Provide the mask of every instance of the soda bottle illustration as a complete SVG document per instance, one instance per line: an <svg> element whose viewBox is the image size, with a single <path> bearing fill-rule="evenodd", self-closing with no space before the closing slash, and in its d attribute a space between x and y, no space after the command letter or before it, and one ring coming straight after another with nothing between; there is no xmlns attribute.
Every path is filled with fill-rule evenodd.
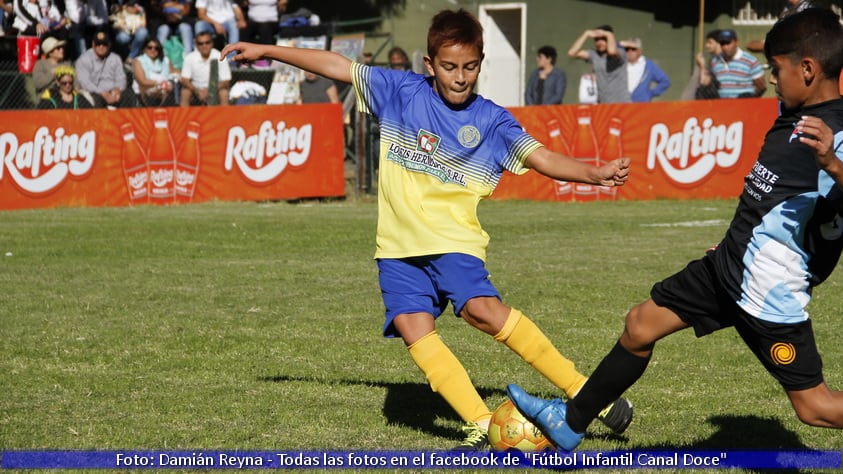
<svg viewBox="0 0 843 474"><path fill-rule="evenodd" d="M147 156L137 139L135 135L134 128L131 123L124 123L120 128L123 141L121 161L128 192L129 203L133 205L138 204L148 203L149 193L149 174Z"/></svg>
<svg viewBox="0 0 843 474"><path fill-rule="evenodd" d="M187 128L186 139L177 157L175 168L175 189L177 202L184 203L192 201L196 187L200 163L199 140L200 124L195 121L190 121Z"/></svg>
<svg viewBox="0 0 843 474"><path fill-rule="evenodd" d="M616 159L623 157L622 142L622 134L623 122L618 118L611 118L608 130L608 136L603 144L599 154L600 163L604 164ZM599 194L601 199L605 198L612 200L616 199L618 188L606 186L599 186Z"/></svg>
<svg viewBox="0 0 843 474"><path fill-rule="evenodd" d="M571 156L571 150L564 138L562 132L562 127L560 121L555 118L551 118L546 124L548 136L547 148L551 150L563 154L567 156ZM553 180L555 195L558 201L570 200L572 192L572 183L560 180Z"/></svg>
<svg viewBox="0 0 843 474"><path fill-rule="evenodd" d="M576 127L573 138L572 149L572 156L578 160L593 165L599 165L597 140L592 125L591 106L587 105L579 105L576 111ZM593 185L581 183L574 183L573 190L573 198L577 201L591 201L597 199L597 187Z"/></svg>
<svg viewBox="0 0 843 474"><path fill-rule="evenodd" d="M168 116L165 108L153 109L153 119L154 127L147 146L149 157L150 202L161 204L174 202L175 194L174 182L175 166L175 146L169 130Z"/></svg>

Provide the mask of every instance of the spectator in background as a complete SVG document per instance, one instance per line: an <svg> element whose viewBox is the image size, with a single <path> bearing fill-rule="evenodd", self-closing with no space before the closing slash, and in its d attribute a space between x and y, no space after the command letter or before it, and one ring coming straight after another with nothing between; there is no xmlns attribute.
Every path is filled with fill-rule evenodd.
<svg viewBox="0 0 843 474"><path fill-rule="evenodd" d="M712 77L710 67L710 60L721 53L721 49L718 39L721 31L717 29L707 33L703 45L704 52L699 52L695 57L695 65L691 80L682 95L682 100L699 99L714 99L719 98L718 88L720 87L715 78ZM708 76L707 84L702 86L703 75Z"/></svg>
<svg viewBox="0 0 843 474"><path fill-rule="evenodd" d="M37 109L88 109L93 107L87 98L76 89L75 84L75 71L73 67L68 65L62 65L55 68L55 80L54 84L39 95L40 99Z"/></svg>
<svg viewBox="0 0 843 474"><path fill-rule="evenodd" d="M395 70L407 71L411 69L411 63L408 55L404 49L398 46L394 46L389 51L387 56L389 68Z"/></svg>
<svg viewBox="0 0 843 474"><path fill-rule="evenodd" d="M106 32L100 31L95 36L92 42L92 47L83 53L76 61L75 66L80 87L84 91L90 93L94 100L94 107L120 108L133 106L134 99L130 90L127 92L127 79L121 58L115 53L111 51L111 39Z"/></svg>
<svg viewBox="0 0 843 474"><path fill-rule="evenodd" d="M196 34L195 39L196 49L186 56L181 73L181 88L180 106L202 105L217 102L221 105L229 105L229 89L231 77L231 72L227 61L219 61L220 51L213 47L213 38L212 33L205 31ZM210 95L212 87L217 90L215 97ZM212 69L217 71L216 77L212 79Z"/></svg>
<svg viewBox="0 0 843 474"><path fill-rule="evenodd" d="M730 29L719 30L718 39L721 50L720 54L712 58L708 69L700 69L700 84L704 86L709 85L714 77L718 83L718 94L720 98L760 97L766 89L766 83L761 63L753 56L739 48L737 35L735 31Z"/></svg>
<svg viewBox="0 0 843 474"><path fill-rule="evenodd" d="M241 9L231 0L197 0L195 4L198 18L195 24L194 30L197 35L202 32L208 32L215 36L219 36L224 37L226 42L234 42L239 41L239 30L246 27L246 22Z"/></svg>
<svg viewBox="0 0 843 474"><path fill-rule="evenodd" d="M247 41L265 44L275 44L279 25L279 12L277 0L243 0L243 5L246 10L246 26L241 32L241 37Z"/></svg>
<svg viewBox="0 0 843 474"><path fill-rule="evenodd" d="M13 0L0 0L0 36L4 36L8 27L9 20L13 15L14 9Z"/></svg>
<svg viewBox="0 0 843 474"><path fill-rule="evenodd" d="M71 20L71 38L75 41L76 55L80 56L86 51L87 45L91 45L94 39L100 32L104 32L113 40L114 33L111 27L109 17L109 5L107 0L66 0L66 9L67 15ZM77 75L80 74L77 67Z"/></svg>
<svg viewBox="0 0 843 474"><path fill-rule="evenodd" d="M44 21L45 17L42 11L38 0L14 0L13 6L14 16L13 27L19 36L37 36L39 37L47 32L48 28Z"/></svg>
<svg viewBox="0 0 843 474"><path fill-rule="evenodd" d="M181 66L183 57L193 50L194 25L195 17L193 13L193 0L152 0L151 7L151 25L155 32L156 37L161 45L166 45L171 36L178 35L181 41L182 48L180 57L169 57L172 64L177 67Z"/></svg>
<svg viewBox="0 0 843 474"><path fill-rule="evenodd" d="M557 52L555 48L551 46L541 46L537 52L537 69L533 71L528 81L525 91L525 105L530 105L561 104L564 96L567 85L567 77L564 71L555 67L557 56Z"/></svg>
<svg viewBox="0 0 843 474"><path fill-rule="evenodd" d="M633 102L649 102L655 97L662 95L671 85L670 79L656 63L646 58L642 52L642 43L639 37L620 42L626 51L627 59L627 66L628 86Z"/></svg>
<svg viewBox="0 0 843 474"><path fill-rule="evenodd" d="M126 58L126 64L131 65L134 59L141 53L141 49L145 43L149 36L147 25L146 13L143 7L138 4L138 0L125 0L121 6L116 6L117 10L110 18L112 22L115 33L115 42L121 47L120 54Z"/></svg>
<svg viewBox="0 0 843 474"><path fill-rule="evenodd" d="M313 103L338 103L340 102L337 88L333 81L322 76L312 73L308 71L304 71L304 80L300 82L300 103L304 104Z"/></svg>
<svg viewBox="0 0 843 474"><path fill-rule="evenodd" d="M592 65L596 78L598 103L617 103L630 102L631 98L628 88L628 79L626 65L626 54L624 50L618 43L614 34L613 29L610 25L604 25L594 29L586 30L577 38L568 51L569 57L584 60ZM590 37L594 42L594 49L583 49L584 43Z"/></svg>
<svg viewBox="0 0 843 474"><path fill-rule="evenodd" d="M39 98L46 89L56 85L55 69L59 66L64 65L71 66L65 59L65 46L66 42L53 37L48 37L41 42L41 58L35 62L32 74L33 81L36 93ZM73 77L77 76L74 70Z"/></svg>
<svg viewBox="0 0 843 474"><path fill-rule="evenodd" d="M150 106L175 105L174 94L174 86L170 79L177 73L164 53L163 45L155 38L147 40L144 46L143 54L139 55L133 63L133 89L141 106Z"/></svg>

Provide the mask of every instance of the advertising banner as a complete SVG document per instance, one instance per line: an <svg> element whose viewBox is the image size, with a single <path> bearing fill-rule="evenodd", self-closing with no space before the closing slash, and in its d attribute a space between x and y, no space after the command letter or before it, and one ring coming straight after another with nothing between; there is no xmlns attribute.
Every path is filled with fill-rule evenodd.
<svg viewBox="0 0 843 474"><path fill-rule="evenodd" d="M344 196L344 147L342 112L340 104L309 104L284 106L245 106L99 110L49 110L0 112L0 209L123 206L141 204L167 204L216 200L276 200Z"/></svg>
<svg viewBox="0 0 843 474"><path fill-rule="evenodd" d="M608 188L555 181L531 171L521 177L506 173L491 198L567 201L715 198L729 198L738 196L743 188L743 180L755 161L766 134L778 114L778 100L770 98L752 99L708 100L623 104L537 106L509 109L529 133L551 149L590 163L596 164L620 157L629 157L631 161L630 180L621 188Z"/></svg>

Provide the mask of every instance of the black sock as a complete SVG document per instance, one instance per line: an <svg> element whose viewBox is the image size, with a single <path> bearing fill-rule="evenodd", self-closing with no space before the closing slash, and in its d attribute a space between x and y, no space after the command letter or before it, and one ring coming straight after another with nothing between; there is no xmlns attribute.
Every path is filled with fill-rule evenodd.
<svg viewBox="0 0 843 474"><path fill-rule="evenodd" d="M575 397L567 403L567 413L566 418L569 425L575 432L583 433L591 422L603 409L616 400L643 375L651 357L639 357L627 351L618 341L610 352L604 358Z"/></svg>

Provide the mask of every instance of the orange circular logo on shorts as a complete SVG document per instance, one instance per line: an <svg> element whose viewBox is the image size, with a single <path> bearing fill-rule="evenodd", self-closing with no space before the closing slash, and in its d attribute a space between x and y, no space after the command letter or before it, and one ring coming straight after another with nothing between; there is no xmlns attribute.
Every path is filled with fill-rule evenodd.
<svg viewBox="0 0 843 474"><path fill-rule="evenodd" d="M787 365L793 362L796 357L796 349L792 344L780 342L772 345L770 352L771 357L776 364L783 365Z"/></svg>

